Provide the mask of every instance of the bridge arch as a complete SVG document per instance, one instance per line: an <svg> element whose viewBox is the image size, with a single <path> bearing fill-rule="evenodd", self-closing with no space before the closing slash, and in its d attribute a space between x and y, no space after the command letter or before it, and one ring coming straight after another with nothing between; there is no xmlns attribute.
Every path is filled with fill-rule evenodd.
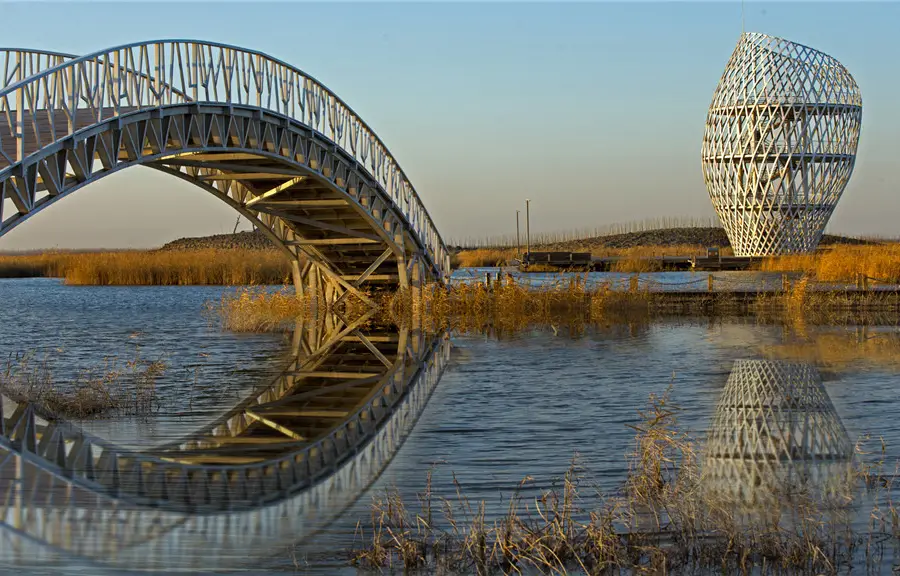
<svg viewBox="0 0 900 576"><path fill-rule="evenodd" d="M0 104L0 236L54 202L107 175L135 165L148 166L187 180L220 198L249 219L293 260L298 290L311 288L332 303L352 293L367 301L360 289L365 281L406 288L428 280L445 281L449 274L449 255L438 232L411 183L381 140L342 100L316 80L296 68L261 53L221 44L181 40L167 40L126 45L70 60L66 54L6 51L7 69L11 53L16 55L18 82L5 75Z"/></svg>

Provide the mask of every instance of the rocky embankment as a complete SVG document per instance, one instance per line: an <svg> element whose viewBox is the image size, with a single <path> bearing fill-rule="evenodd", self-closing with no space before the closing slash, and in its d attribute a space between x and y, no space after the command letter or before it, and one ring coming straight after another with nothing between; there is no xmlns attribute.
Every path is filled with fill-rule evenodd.
<svg viewBox="0 0 900 576"><path fill-rule="evenodd" d="M254 250L274 249L273 243L261 233L255 230L250 232L239 232L235 234L223 234L201 237L181 238L168 243L161 247L160 251L177 251L211 249L221 249L226 250L231 249Z"/></svg>
<svg viewBox="0 0 900 576"><path fill-rule="evenodd" d="M701 228L670 228L601 236L551 244L540 247L545 250L572 251L581 250L585 251L602 248L613 249L624 249L648 246L686 246L729 247L730 243L724 229L715 227ZM839 244L869 244L869 241L841 236L825 235L820 245Z"/></svg>

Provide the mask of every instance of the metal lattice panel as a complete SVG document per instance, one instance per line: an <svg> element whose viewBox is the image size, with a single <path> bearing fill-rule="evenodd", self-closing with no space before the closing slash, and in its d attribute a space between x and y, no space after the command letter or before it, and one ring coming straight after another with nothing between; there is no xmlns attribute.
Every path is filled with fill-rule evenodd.
<svg viewBox="0 0 900 576"><path fill-rule="evenodd" d="M836 411L822 384L818 370L809 364L764 360L736 360L717 407L708 438L704 473L709 487L718 492L729 494L739 502L752 505L763 503L777 496L788 496L795 491L806 488L829 489L825 484L841 478L840 469L846 469L853 455L853 447Z"/></svg>
<svg viewBox="0 0 900 576"><path fill-rule="evenodd" d="M862 100L857 84L845 67L832 57L803 45L758 33L745 33L741 37L720 80L709 109L702 149L702 167L709 195L737 256L755 256L813 251L821 239L826 225L851 175L854 165L862 118Z"/></svg>

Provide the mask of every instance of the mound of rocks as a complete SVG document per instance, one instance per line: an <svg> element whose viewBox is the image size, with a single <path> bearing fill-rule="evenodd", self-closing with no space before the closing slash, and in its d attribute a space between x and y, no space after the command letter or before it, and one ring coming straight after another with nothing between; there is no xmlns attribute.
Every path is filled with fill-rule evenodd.
<svg viewBox="0 0 900 576"><path fill-rule="evenodd" d="M557 243L543 248L553 250L570 250L577 246L580 250L605 248L624 249L648 246L671 246L688 245L712 247L729 247L730 243L724 229L719 227L698 227L696 228L672 228L651 230L594 237L569 242ZM839 244L871 244L865 240L840 236L824 235L820 245Z"/></svg>
<svg viewBox="0 0 900 576"><path fill-rule="evenodd" d="M180 238L164 245L160 250L165 251L177 251L211 249L235 249L254 250L275 249L272 243L258 230L246 232L240 232L233 234L223 234L201 237Z"/></svg>

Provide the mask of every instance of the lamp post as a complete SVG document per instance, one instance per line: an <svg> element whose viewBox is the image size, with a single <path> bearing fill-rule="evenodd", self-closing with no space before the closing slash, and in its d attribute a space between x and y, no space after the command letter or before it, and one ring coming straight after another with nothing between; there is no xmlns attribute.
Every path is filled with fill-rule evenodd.
<svg viewBox="0 0 900 576"><path fill-rule="evenodd" d="M526 255L530 255L530 200L526 198Z"/></svg>
<svg viewBox="0 0 900 576"><path fill-rule="evenodd" d="M520 230L519 217L520 211L516 209L516 244L517 256L521 261L520 238Z"/></svg>

